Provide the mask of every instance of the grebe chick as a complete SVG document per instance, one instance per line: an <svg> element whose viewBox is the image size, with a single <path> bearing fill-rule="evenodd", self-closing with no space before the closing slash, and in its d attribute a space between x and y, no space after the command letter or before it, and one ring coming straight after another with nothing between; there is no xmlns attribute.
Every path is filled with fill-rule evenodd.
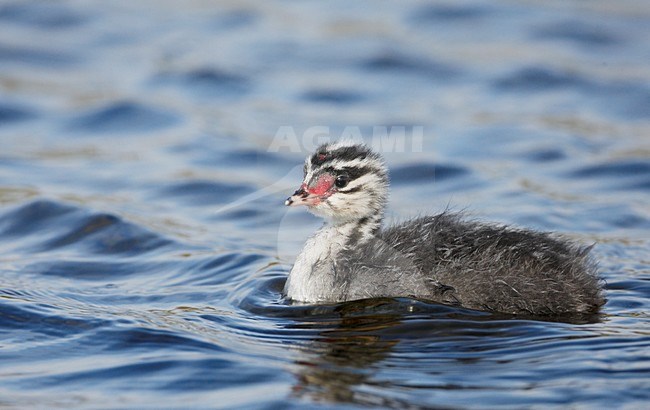
<svg viewBox="0 0 650 410"><path fill-rule="evenodd" d="M349 142L340 142L321 146L305 160L303 185L285 202L287 206L306 205L311 212L324 218L326 222L306 243L289 274L284 290L286 297L295 301L311 303L328 303L380 297L409 297L474 309L516 314L557 315L576 313L596 313L605 302L594 260L588 254L590 249L551 234L465 220L460 215L447 212L438 215L421 217L386 229L381 227L389 186L388 171L381 157L367 147Z"/></svg>

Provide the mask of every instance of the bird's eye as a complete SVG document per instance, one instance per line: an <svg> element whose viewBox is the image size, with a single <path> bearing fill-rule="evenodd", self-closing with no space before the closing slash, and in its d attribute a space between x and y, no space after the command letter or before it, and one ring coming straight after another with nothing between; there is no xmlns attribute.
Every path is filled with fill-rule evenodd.
<svg viewBox="0 0 650 410"><path fill-rule="evenodd" d="M336 178L335 183L336 187L341 188L345 187L349 182L349 176L345 175L338 175Z"/></svg>

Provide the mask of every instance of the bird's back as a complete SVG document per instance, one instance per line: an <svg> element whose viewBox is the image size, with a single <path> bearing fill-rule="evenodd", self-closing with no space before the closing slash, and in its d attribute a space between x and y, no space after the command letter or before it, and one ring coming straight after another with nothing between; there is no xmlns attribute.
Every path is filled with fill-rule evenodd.
<svg viewBox="0 0 650 410"><path fill-rule="evenodd" d="M595 264L588 254L589 249L550 234L464 220L458 214L444 213L434 216L421 217L389 228L380 233L381 240L399 253L409 256L421 274L426 276L441 289L445 289L445 302L453 301L467 308L514 313L528 313L538 315L554 315L572 312L593 313L605 302L596 272ZM439 297L437 291L431 299Z"/></svg>

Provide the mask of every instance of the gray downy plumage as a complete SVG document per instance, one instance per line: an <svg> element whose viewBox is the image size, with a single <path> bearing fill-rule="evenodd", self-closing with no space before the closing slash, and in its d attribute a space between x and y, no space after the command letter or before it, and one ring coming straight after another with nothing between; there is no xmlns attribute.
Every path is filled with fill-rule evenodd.
<svg viewBox="0 0 650 410"><path fill-rule="evenodd" d="M382 297L409 297L474 309L516 314L557 315L576 313L596 313L605 302L596 264L589 254L590 249L553 234L514 228L468 220L458 213L446 212L438 215L421 217L384 229L380 228L388 193L388 173L382 158L366 146L344 141L320 146L305 162L305 177L302 185L285 203L290 206L307 205L310 211L325 218L326 222L306 243L288 277L284 291L289 300L311 303L328 303Z"/></svg>

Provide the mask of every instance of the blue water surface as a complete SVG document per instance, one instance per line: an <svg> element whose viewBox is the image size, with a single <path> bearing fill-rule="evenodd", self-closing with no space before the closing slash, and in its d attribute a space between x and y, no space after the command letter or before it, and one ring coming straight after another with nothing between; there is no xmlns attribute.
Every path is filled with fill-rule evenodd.
<svg viewBox="0 0 650 410"><path fill-rule="evenodd" d="M523 408L644 408L650 406L650 6L646 1L459 1L266 2L9 0L0 3L0 407L9 408ZM376 144L375 128L403 127L404 137L379 140L393 179L388 218L393 221L449 208L468 212L474 218L562 233L593 248L609 299L600 316L539 319L486 313L404 299L373 300L321 306L287 304L280 292L300 245L321 222L303 210L285 208L282 201L300 184L302 160L319 138L352 135Z"/></svg>

